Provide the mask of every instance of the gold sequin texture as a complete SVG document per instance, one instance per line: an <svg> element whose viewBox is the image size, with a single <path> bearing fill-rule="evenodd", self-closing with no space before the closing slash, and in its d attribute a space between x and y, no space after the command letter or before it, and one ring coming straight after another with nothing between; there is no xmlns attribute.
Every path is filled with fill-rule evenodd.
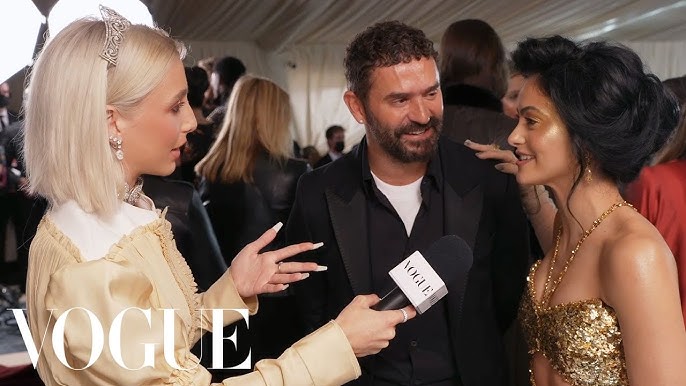
<svg viewBox="0 0 686 386"><path fill-rule="evenodd" d="M552 368L556 370L566 382L573 386L618 386L629 385L620 329L614 310L599 299L591 299L545 307L537 304L533 278L539 262L532 267L527 280L528 291L522 298L519 314L519 319L531 354L540 353L548 360Z"/></svg>

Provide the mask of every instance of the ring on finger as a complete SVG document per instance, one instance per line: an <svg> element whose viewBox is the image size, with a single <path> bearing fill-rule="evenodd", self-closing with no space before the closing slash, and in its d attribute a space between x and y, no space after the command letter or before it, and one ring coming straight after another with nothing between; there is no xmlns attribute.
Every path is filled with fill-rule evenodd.
<svg viewBox="0 0 686 386"><path fill-rule="evenodd" d="M496 144L493 144L492 146L494 150L500 150L500 145Z"/></svg>
<svg viewBox="0 0 686 386"><path fill-rule="evenodd" d="M281 273L281 267L283 263L284 262L279 262L277 265L277 273Z"/></svg>
<svg viewBox="0 0 686 386"><path fill-rule="evenodd" d="M406 311L404 310L406 309L400 309L401 312L403 316L403 319L401 323L403 323L407 322L408 318L408 315Z"/></svg>

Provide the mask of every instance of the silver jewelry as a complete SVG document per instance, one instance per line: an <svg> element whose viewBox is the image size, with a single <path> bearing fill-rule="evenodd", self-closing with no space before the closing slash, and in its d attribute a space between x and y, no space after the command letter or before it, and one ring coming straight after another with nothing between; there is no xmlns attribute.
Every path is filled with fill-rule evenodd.
<svg viewBox="0 0 686 386"><path fill-rule="evenodd" d="M100 56L110 64L107 66L116 66L118 58L119 49L124 37L124 32L132 24L127 19L112 9L104 6L100 4L99 8L106 27L106 36L104 46Z"/></svg>
<svg viewBox="0 0 686 386"><path fill-rule="evenodd" d="M110 146L114 149L117 160L122 161L124 157L124 154L122 148L122 139L121 137L109 136Z"/></svg>
<svg viewBox="0 0 686 386"><path fill-rule="evenodd" d="M406 311L404 310L406 309L400 309L401 312L403 316L403 319L401 323L403 323L407 322L408 318L408 315Z"/></svg>
<svg viewBox="0 0 686 386"><path fill-rule="evenodd" d="M143 181L143 177L138 177L135 184L132 188L125 182L124 189L124 194L123 201L127 203L135 206L140 197L142 193Z"/></svg>

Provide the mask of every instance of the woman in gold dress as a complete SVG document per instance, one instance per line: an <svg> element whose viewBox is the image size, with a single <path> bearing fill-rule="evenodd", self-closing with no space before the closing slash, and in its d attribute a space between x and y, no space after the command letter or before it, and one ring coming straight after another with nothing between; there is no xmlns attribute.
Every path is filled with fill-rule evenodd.
<svg viewBox="0 0 686 386"><path fill-rule="evenodd" d="M321 246L308 242L265 253L259 251L277 235L279 224L239 252L224 275L205 292L199 294L189 268L177 250L164 211L159 212L141 190L140 174L166 175L172 172L187 134L197 126L186 98L187 86L182 60L185 48L161 30L131 23L108 8L101 8L104 20L77 20L50 40L33 67L26 110L25 154L31 191L47 198L51 204L31 245L27 289L29 328L38 353L32 358L45 385L211 385L210 374L189 350L205 330L212 330L211 309L247 309L251 315L258 311L256 294L283 290L292 282L304 279L319 267L312 263L281 262L284 258ZM356 357L379 352L394 335L395 325L415 315L412 309L379 312L369 309L379 298L373 295L357 297L336 319L290 347L279 359L260 361L253 373L221 382L225 385L330 385L343 384L361 375ZM227 312L222 323L228 324L239 319L237 312ZM97 323L104 328L104 341L97 339ZM174 309L170 319L163 311Z"/></svg>
<svg viewBox="0 0 686 386"><path fill-rule="evenodd" d="M655 152L659 150L677 123L678 109L676 102L655 76L646 73L639 57L629 49L600 42L581 45L557 36L543 39L529 39L521 43L512 55L516 68L527 78L518 100L519 123L509 137L509 143L517 149L514 153L472 143L466 144L476 150L480 158L493 158L503 161L497 168L506 172L515 172L523 194L523 202L542 244L550 247L544 258L532 267L520 310L520 318L531 353L531 382L537 386L686 385L686 333L680 307L676 269L673 256L658 231L621 197L618 185L633 180ZM549 204L544 186L551 192L555 205Z"/></svg>

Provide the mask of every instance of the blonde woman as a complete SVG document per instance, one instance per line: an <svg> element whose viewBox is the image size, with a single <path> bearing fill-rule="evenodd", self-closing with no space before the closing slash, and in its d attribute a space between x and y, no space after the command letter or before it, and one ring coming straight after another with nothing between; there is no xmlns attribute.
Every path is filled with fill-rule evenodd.
<svg viewBox="0 0 686 386"><path fill-rule="evenodd" d="M82 20L72 23L49 42L34 65L30 81L32 88L26 107L25 154L31 191L48 199L51 205L31 245L27 289L29 325L35 347L40 348L37 369L45 385L138 385L147 384L210 385L210 374L188 350L205 330L212 328L210 314L199 310L243 308L254 314L258 307L255 294L279 291L316 269L315 263L277 263L285 258L317 246L308 242L261 254L260 250L274 238L279 227L275 226L238 253L226 273L204 293L198 293L191 272L175 246L164 211L156 210L138 182L141 174L166 175L172 172L187 133L197 126L186 98L186 81L182 61L184 47L160 30L130 23L112 10L102 8L104 20ZM361 374L355 357L379 351L393 335L395 325L406 318L400 311L376 312L368 309L378 299L374 296L359 297L331 323L297 343L278 359L259 363L255 372L236 379L223 380L225 385L339 385ZM105 330L105 342L91 339L96 320ZM222 321L229 324L240 317L231 313ZM164 320L164 309L175 309L172 317ZM166 339L164 331L172 331L174 340Z"/></svg>
<svg viewBox="0 0 686 386"><path fill-rule="evenodd" d="M223 255L227 257L233 256L272 224L287 221L294 198L298 178L310 168L305 161L291 158L292 142L289 126L293 117L288 93L268 79L245 74L236 83L228 101L226 115L216 140L208 153L196 166L197 175L201 177L200 191ZM251 320L249 333L253 358L257 360L277 355L304 334L305 329L301 325L294 299L289 293L281 293L277 296L267 295L260 297L261 313ZM285 245L281 233L266 249L275 249Z"/></svg>

